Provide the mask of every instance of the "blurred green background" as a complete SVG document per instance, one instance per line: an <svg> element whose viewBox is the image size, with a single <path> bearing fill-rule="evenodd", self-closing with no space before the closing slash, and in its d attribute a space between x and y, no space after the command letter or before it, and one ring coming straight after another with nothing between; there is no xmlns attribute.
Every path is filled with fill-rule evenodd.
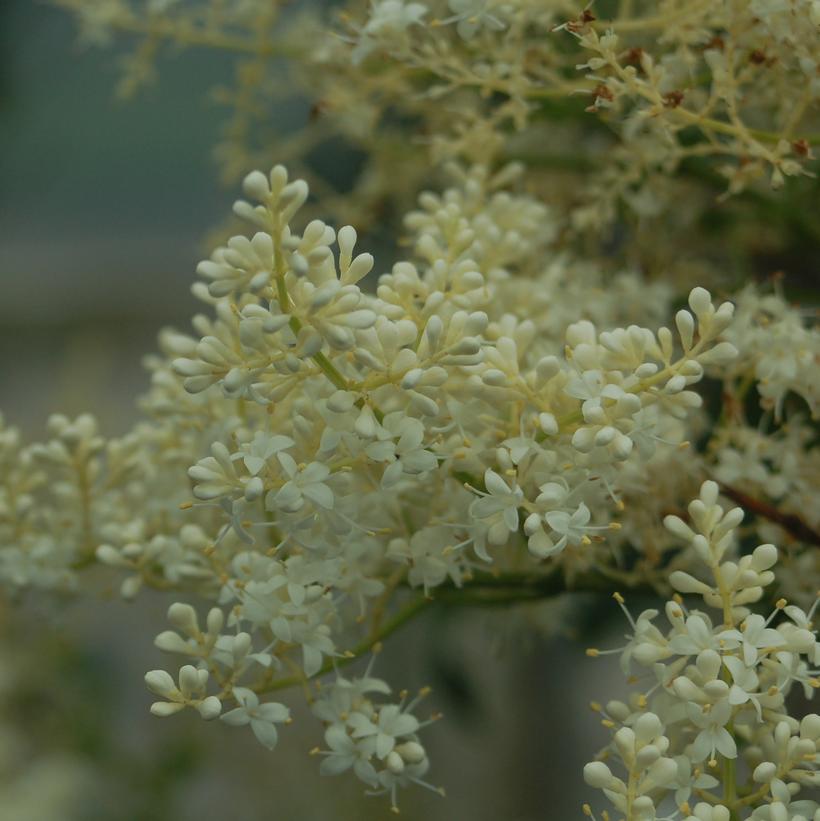
<svg viewBox="0 0 820 821"><path fill-rule="evenodd" d="M219 189L210 153L219 129L219 115L205 93L226 68L220 55L191 53L162 67L163 79L132 101L115 99L118 50L79 48L74 22L64 13L27 0L0 3L0 366L0 394L5 413L29 433L39 432L50 408L60 407L71 414L87 407L91 395L109 432L125 430L133 419L132 401L135 388L144 384L139 361L163 324L187 322L195 304L189 294L195 264L203 253L202 237L223 215L230 196Z"/></svg>

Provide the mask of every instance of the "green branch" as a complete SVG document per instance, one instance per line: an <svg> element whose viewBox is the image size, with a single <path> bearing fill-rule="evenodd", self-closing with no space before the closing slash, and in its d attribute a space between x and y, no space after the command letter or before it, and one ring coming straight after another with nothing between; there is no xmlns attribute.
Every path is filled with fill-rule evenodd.
<svg viewBox="0 0 820 821"><path fill-rule="evenodd" d="M306 684L373 651L374 647L432 606L489 607L524 604L553 597L566 592L612 593L613 581L600 573L592 573L579 577L569 586L559 569L548 573L503 573L480 575L460 587L448 582L436 588L429 597L417 594L378 628L341 656L328 659L314 676L309 679L303 675L293 675L253 688L261 694ZM635 592L657 595L657 591L645 585L630 589Z"/></svg>
<svg viewBox="0 0 820 821"><path fill-rule="evenodd" d="M376 633L372 633L340 657L335 657L326 661L315 675L310 680L318 679L337 668L345 666L360 657L372 651L374 646L411 620L429 606L434 600L421 597L414 599L388 619ZM305 683L308 679L301 674L280 679L255 690L259 693L265 693L288 688Z"/></svg>

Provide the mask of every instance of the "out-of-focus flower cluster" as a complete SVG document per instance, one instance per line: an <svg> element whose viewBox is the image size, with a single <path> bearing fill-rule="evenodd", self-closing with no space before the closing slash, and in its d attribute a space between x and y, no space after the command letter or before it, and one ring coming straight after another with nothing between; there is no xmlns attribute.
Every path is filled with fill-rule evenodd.
<svg viewBox="0 0 820 821"><path fill-rule="evenodd" d="M727 193L782 186L789 177L815 173L813 148L820 138L817 114L820 15L814 0L736 2L674 0L583 5L569 0L358 0L325 16L317 6L253 0L227 4L214 0L191 2L128 0L53 0L76 15L85 41L100 44L118 35L136 38L137 45L125 65L122 90L129 91L152 79L157 56L167 46L221 50L237 57L235 88L220 87L218 96L232 111L218 154L230 180L274 154L305 175L322 195L322 205L360 226L379 219L391 202L404 211L429 173L429 160L497 164L514 155L533 157L532 175L544 189L561 195L574 230L589 235L616 221L622 205L641 218L674 219L685 182L717 176ZM303 159L338 138L366 158L346 200ZM267 124L271 105L301 93L314 107L303 129L291 134L272 135ZM549 151L542 149L546 129L549 133Z"/></svg>

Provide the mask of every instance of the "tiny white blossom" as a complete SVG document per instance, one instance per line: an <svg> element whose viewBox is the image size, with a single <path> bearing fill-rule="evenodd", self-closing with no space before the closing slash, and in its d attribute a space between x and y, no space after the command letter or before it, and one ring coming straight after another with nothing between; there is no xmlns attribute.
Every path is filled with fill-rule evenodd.
<svg viewBox="0 0 820 821"><path fill-rule="evenodd" d="M258 695L251 690L241 687L234 687L232 693L239 706L221 715L221 720L232 726L240 726L249 725L254 735L261 744L271 750L275 748L278 740L278 732L276 724L289 722L290 712L286 706L276 702L260 703Z"/></svg>

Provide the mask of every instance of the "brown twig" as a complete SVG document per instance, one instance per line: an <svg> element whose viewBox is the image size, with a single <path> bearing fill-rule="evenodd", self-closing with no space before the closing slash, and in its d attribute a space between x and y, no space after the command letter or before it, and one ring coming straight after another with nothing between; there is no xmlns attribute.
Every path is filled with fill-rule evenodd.
<svg viewBox="0 0 820 821"><path fill-rule="evenodd" d="M786 513L765 502L753 497L726 484L720 483L722 493L744 509L779 525L793 536L801 541L818 546L820 546L820 534L806 523L796 514Z"/></svg>

